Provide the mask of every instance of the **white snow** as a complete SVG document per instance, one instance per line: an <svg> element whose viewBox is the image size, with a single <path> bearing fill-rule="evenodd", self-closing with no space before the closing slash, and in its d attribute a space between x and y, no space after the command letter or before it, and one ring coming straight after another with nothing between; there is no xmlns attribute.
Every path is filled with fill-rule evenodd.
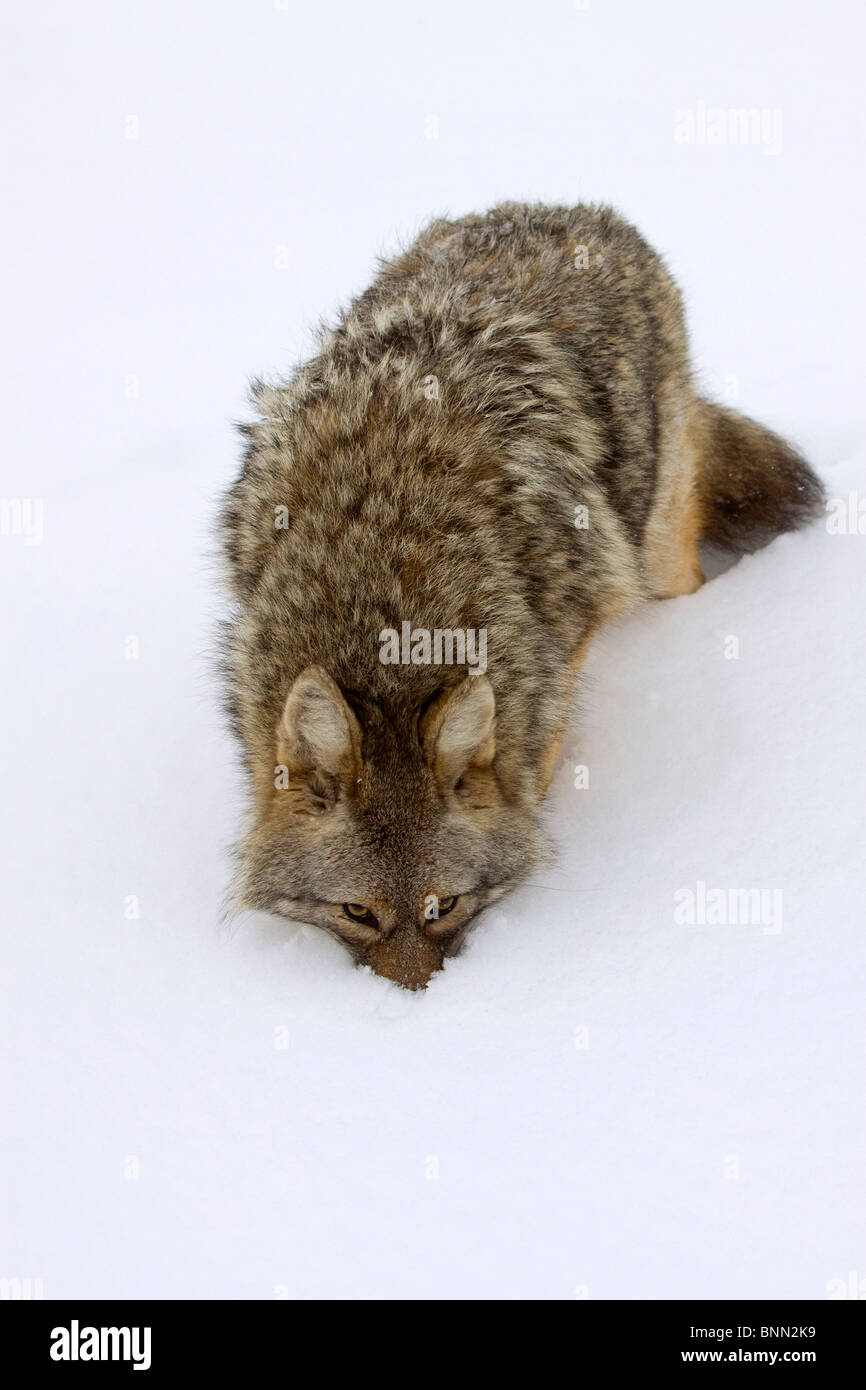
<svg viewBox="0 0 866 1390"><path fill-rule="evenodd" d="M4 431L3 497L43 503L44 538L31 545L9 509L0 540L3 616L4 959L2 1056L5 1178L0 1277L42 1279L46 1297L826 1297L830 1280L866 1277L863 973L864 586L866 535L833 535L820 523L726 569L694 596L647 607L597 642L548 808L558 861L482 920L466 951L418 997L358 970L329 938L259 916L228 930L218 924L244 801L236 752L223 726L210 659L220 603L208 527L240 453L228 421L243 414L246 377L285 369L305 350L307 325L366 284L374 259L436 212L478 209L505 197L614 201L668 256L686 292L698 366L707 385L804 444L835 496L864 495L862 221L859 10L845 3L724 6L538 3L336 6L133 3L72 8L52 0L7 20ZM682 146L674 140L675 112L698 104L783 112L783 148ZM762 888L773 911L749 925L679 924L674 903L700 884L726 893ZM574 766L589 768L589 788L574 788Z"/></svg>

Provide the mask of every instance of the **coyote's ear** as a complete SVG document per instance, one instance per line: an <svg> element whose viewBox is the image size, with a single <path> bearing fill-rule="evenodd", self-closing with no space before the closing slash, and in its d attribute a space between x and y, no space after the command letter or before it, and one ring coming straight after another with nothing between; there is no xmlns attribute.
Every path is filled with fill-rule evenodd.
<svg viewBox="0 0 866 1390"><path fill-rule="evenodd" d="M356 718L333 679L321 667L311 666L303 671L294 682L287 697L278 731L278 760L292 769L322 772L330 776L349 779L359 775L361 763L361 732Z"/></svg>
<svg viewBox="0 0 866 1390"><path fill-rule="evenodd" d="M451 789L469 767L489 767L495 752L494 734L495 700L491 684L485 675L470 675L459 685L441 694L424 714L420 728L422 746L442 790Z"/></svg>

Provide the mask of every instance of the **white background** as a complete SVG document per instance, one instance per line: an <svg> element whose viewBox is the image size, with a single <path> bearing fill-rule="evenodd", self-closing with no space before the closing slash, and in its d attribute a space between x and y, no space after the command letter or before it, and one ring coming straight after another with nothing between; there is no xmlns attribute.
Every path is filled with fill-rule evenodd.
<svg viewBox="0 0 866 1390"><path fill-rule="evenodd" d="M42 1279L46 1296L647 1298L693 1296L817 1298L866 1278L863 973L864 535L831 535L821 523L737 564L692 597L650 606L603 637L589 659L580 715L562 758L549 809L558 862L482 920L466 952L417 997L361 971L326 937L258 916L227 932L218 922L244 802L237 755L220 717L212 660L219 596L211 530L216 498L236 471L247 378L286 371L308 347L310 325L366 286L376 262L436 214L475 211L502 199L613 202L665 253L685 293L703 383L800 442L838 497L864 486L862 6L852 3L657 3L629 0L343 4L138 0L77 6L46 0L3 17L3 497L43 503L44 539L2 534L3 1060L4 1177L0 1277ZM781 890L783 927L677 925L673 894L701 881L712 887ZM782 148L677 143L674 113L699 106L781 112ZM590 767L590 789L574 790L575 763Z"/></svg>

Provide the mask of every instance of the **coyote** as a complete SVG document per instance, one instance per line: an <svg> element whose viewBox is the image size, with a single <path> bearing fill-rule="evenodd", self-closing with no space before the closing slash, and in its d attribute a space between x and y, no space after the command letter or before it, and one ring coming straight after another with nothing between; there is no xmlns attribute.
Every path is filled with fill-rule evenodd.
<svg viewBox="0 0 866 1390"><path fill-rule="evenodd" d="M822 510L823 488L804 460L775 433L698 395L693 384L680 294L661 259L633 228L606 206L548 207L507 203L481 215L433 222L320 337L317 354L282 385L254 385L257 420L247 426L244 468L222 505L221 540L235 603L223 646L229 708L252 780L252 822L241 844L235 903L318 925L339 939L358 962L410 989L421 988L461 946L475 917L527 875L546 852L539 819L587 646L600 626L645 600L690 594L703 583L698 542L748 550L768 535L797 527ZM429 633L486 633L486 670L432 658ZM381 657L386 634L407 633L411 639L391 661Z"/></svg>

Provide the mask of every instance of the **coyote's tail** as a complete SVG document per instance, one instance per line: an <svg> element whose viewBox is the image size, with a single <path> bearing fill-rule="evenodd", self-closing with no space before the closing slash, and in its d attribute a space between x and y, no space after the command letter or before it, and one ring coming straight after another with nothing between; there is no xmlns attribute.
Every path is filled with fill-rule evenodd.
<svg viewBox="0 0 866 1390"><path fill-rule="evenodd" d="M704 538L722 548L747 551L756 548L772 535L795 529L820 515L823 511L825 495L822 483L803 458L779 436L741 414L699 399L692 417Z"/></svg>

